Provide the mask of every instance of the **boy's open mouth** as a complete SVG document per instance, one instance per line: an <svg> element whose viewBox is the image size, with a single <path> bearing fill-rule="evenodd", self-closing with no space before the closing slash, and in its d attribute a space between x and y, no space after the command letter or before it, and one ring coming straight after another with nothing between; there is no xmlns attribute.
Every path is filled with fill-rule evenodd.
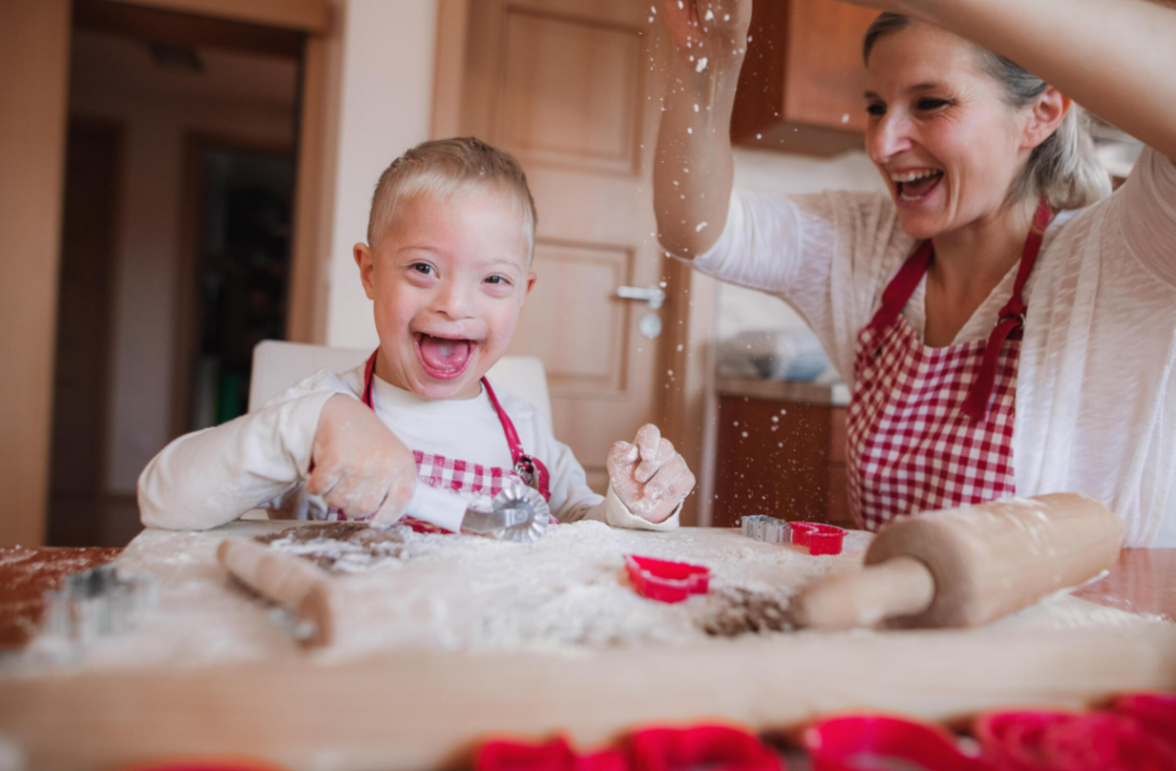
<svg viewBox="0 0 1176 771"><path fill-rule="evenodd" d="M421 333L414 333L414 340L419 359L425 372L432 377L444 380L453 379L461 375L469 363L475 343L468 339L448 339Z"/></svg>
<svg viewBox="0 0 1176 771"><path fill-rule="evenodd" d="M897 175L893 176L897 189L897 196L901 201L914 202L921 200L935 188L943 178L943 172L936 170L928 170L904 175Z"/></svg>

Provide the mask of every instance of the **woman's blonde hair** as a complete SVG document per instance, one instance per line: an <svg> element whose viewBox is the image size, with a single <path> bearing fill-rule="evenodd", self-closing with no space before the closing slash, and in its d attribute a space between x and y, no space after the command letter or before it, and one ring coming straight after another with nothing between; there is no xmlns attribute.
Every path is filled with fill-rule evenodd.
<svg viewBox="0 0 1176 771"><path fill-rule="evenodd" d="M533 253L537 216L534 201L521 166L513 156L473 137L461 137L424 142L410 149L397 159L382 173L373 196L367 234L368 243L373 249L393 221L399 203L421 195L429 195L448 201L462 191L476 187L491 189L508 195L516 210L522 214L524 231L528 242L528 264Z"/></svg>
<svg viewBox="0 0 1176 771"><path fill-rule="evenodd" d="M1111 194L1110 175L1098 160L1090 130L1091 120L1088 113L1076 103L1072 103L1068 112L1054 133L1032 151L1026 167L1010 191L1010 198L1015 201L1044 195L1055 209L1064 210L1084 208ZM1048 87L1047 83L1005 57L973 43L978 54L981 69L1000 83L1003 99L1015 109L1033 104ZM884 11L871 24L863 39L863 58L867 64L871 50L879 37L899 32L915 22L904 15Z"/></svg>

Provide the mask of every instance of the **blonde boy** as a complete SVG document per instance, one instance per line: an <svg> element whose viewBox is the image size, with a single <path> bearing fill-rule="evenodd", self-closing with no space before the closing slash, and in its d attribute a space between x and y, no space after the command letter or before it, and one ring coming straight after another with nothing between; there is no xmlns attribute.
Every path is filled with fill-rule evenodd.
<svg viewBox="0 0 1176 771"><path fill-rule="evenodd" d="M256 411L221 426L178 438L153 459L139 479L139 505L146 525L184 529L216 527L259 505L277 516L319 519L333 517L397 520L420 483L452 489L479 506L513 478L538 487L561 522L595 518L616 526L661 529L677 527L677 511L695 482L683 459L652 425L642 426L633 444L618 441L607 458L611 489L605 499L588 489L583 470L568 447L556 441L534 406L495 387L483 376L509 347L524 300L536 282L530 270L536 215L523 172L513 157L473 138L425 142L397 159L382 175L373 199L366 244L356 244L354 254L367 296L372 299L380 346L365 365L339 375L324 370L302 381Z"/></svg>

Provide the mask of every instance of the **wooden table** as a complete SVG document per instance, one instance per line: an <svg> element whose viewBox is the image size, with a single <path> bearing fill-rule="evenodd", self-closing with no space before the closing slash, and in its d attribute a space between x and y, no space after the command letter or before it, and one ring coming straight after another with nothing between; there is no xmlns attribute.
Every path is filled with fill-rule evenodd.
<svg viewBox="0 0 1176 771"><path fill-rule="evenodd" d="M1100 629L1037 631L995 626L977 630L831 634L805 632L774 639L742 639L683 649L603 650L581 655L415 651L334 661L317 656L276 658L216 666L151 666L95 671L82 668L29 674L0 669L0 736L23 747L33 768L103 769L176 753L246 753L292 768L415 769L461 765L478 739L501 733L540 738L565 730L581 745L596 746L650 721L679 724L717 718L763 729L796 726L820 714L847 709L880 708L953 723L985 709L1022 704L1083 707L1128 690L1176 688L1176 624L1143 620L1130 630ZM1078 592L1083 599L1136 615L1176 617L1176 550L1129 550L1107 578ZM100 557L63 551L38 554L48 575L74 557ZM731 537L724 532L682 530L664 537ZM0 587L0 607L12 591ZM0 565L14 552L1 550Z"/></svg>
<svg viewBox="0 0 1176 771"><path fill-rule="evenodd" d="M58 588L64 575L78 572L114 561L122 550L117 548L17 547L0 547L0 651L23 647L40 622L43 608L42 598L45 591Z"/></svg>

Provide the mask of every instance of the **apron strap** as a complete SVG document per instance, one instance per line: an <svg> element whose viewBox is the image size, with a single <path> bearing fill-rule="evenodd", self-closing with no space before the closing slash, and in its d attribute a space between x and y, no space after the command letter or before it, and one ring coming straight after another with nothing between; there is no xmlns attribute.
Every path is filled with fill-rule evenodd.
<svg viewBox="0 0 1176 771"><path fill-rule="evenodd" d="M550 474L545 465L538 459L524 453L517 431L509 417L500 404L488 380L483 376L481 382L500 421L511 453L514 470L537 489L546 501L550 501ZM362 400L365 405L374 410L372 399L374 369L378 352L378 348L368 359L365 366Z"/></svg>
<svg viewBox="0 0 1176 771"><path fill-rule="evenodd" d="M871 320L869 325L877 331L883 331L895 323L928 269L933 253L932 241L928 240L921 243L905 262L883 292L881 305Z"/></svg>
<svg viewBox="0 0 1176 771"><path fill-rule="evenodd" d="M969 390L962 410L975 421L983 421L987 416L990 398L994 385L999 355L1005 341L1016 331L1023 327L1027 306L1023 298L1024 287L1037 259L1045 231L1052 217L1052 210L1047 200L1043 197L1038 205L1030 232L1024 247L1012 295L1000 312L998 323L993 329L987 342L981 367Z"/></svg>
<svg viewBox="0 0 1176 771"><path fill-rule="evenodd" d="M539 459L524 453L517 431L507 413L501 406L487 378L483 377L481 381L502 425L510 449L515 470L537 489L546 501L550 501L550 475L548 469Z"/></svg>

